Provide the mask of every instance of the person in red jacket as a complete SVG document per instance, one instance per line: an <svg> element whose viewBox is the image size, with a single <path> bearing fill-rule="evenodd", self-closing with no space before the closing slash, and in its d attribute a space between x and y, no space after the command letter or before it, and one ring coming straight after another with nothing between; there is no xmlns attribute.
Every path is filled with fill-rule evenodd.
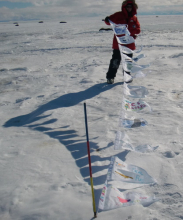
<svg viewBox="0 0 183 220"><path fill-rule="evenodd" d="M105 22L107 25L111 25L110 24L109 20L116 24L126 24L130 33L130 37L131 35L135 40L140 31L140 24L136 16L137 12L138 6L135 1L136 0L124 0L122 4L121 11L115 13L105 18ZM117 40L115 35L114 34L113 43L113 53L112 58L110 61L109 67L108 71L106 75L107 81L108 84L112 84L114 83L114 79L116 76L117 71L119 67L121 60L121 56ZM135 44L133 41L133 43L121 45L124 46L125 46L132 50L135 50ZM134 55L132 54L128 54L129 57L131 57Z"/></svg>

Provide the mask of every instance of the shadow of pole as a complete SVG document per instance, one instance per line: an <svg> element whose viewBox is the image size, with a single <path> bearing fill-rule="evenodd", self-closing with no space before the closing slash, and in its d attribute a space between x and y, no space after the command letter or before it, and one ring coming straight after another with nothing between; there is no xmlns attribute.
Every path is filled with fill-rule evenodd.
<svg viewBox="0 0 183 220"><path fill-rule="evenodd" d="M74 159L76 164L80 170L81 175L85 181L90 185L89 171L88 160L87 146L86 139L81 138L81 140L78 140L78 136L76 130L68 130L68 126L61 127L63 130L57 131L51 128L44 127L44 125L52 124L57 121L57 119L53 119L43 122L45 123L39 124L30 124L37 121L46 118L51 115L41 115L47 111L65 107L71 107L85 100L90 99L99 94L117 86L123 83L118 83L111 85L105 83L97 84L83 91L75 93L66 94L43 105L38 108L34 111L28 114L15 117L7 121L3 126L7 128L10 127L18 127L25 126L31 129L36 131L43 132L51 138L57 139L61 143L64 145L71 154ZM93 178L94 186L100 185L105 183L106 178L106 174L101 176ZM111 157L102 157L102 158L98 155L91 155L91 162L94 163L97 161L106 161L106 160L110 161ZM108 165L100 166L92 166L92 173L94 174L108 168ZM102 188L95 190L95 200L97 201L96 206L98 203ZM117 155L125 161L125 158L129 151L125 151ZM97 149L99 148L96 143L90 141L90 146L92 146L92 149ZM112 143L100 150L101 151L112 145Z"/></svg>

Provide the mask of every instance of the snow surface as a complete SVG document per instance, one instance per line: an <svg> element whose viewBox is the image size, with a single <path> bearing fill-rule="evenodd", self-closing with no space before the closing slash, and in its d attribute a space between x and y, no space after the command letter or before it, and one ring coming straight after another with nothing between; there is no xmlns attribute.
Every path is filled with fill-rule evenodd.
<svg viewBox="0 0 183 220"><path fill-rule="evenodd" d="M142 51L147 57L137 62L142 65L151 63L151 67L143 71L148 77L133 80L132 86L143 86L147 88L149 93L144 100L151 105L153 112L144 114L143 118L148 121L148 126L134 129L128 129L127 134L138 144L148 144L159 147L154 153L138 153L125 150L120 152L114 150L114 142L116 133L119 129L118 124L122 98L123 77L120 67L114 85L107 85L105 78L112 52L111 48L113 35L112 31L99 31L100 28L108 28L100 18L69 19L66 24L61 24L57 21L45 21L42 25L35 21L19 23L19 28L11 23L0 23L0 166L0 220L85 220L93 218L92 200L88 164L84 117L83 102L87 104L88 121L93 175L96 204L98 204L101 191L106 178L107 171L111 156L116 155L127 163L139 166L147 171L158 183L152 186L144 186L140 189L146 194L154 194L161 200L147 207L139 205L98 213L98 219L107 220L115 219L127 220L131 219L154 220L178 220L183 219L183 94L183 43L183 16L139 16L142 32L136 41L137 47L144 46Z"/></svg>

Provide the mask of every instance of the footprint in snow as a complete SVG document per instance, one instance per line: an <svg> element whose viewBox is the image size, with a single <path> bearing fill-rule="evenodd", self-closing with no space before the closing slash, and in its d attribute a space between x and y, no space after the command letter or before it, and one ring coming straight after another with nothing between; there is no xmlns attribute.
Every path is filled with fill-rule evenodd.
<svg viewBox="0 0 183 220"><path fill-rule="evenodd" d="M170 98L173 102L174 101L178 100L183 99L183 91L173 90L172 91L168 93L169 100Z"/></svg>
<svg viewBox="0 0 183 220"><path fill-rule="evenodd" d="M174 158L175 156L179 155L179 152L167 151L163 153L162 153L164 157L170 158Z"/></svg>
<svg viewBox="0 0 183 220"><path fill-rule="evenodd" d="M20 103L26 100L31 99L31 97L23 97L25 98L18 99L17 98L16 103Z"/></svg>

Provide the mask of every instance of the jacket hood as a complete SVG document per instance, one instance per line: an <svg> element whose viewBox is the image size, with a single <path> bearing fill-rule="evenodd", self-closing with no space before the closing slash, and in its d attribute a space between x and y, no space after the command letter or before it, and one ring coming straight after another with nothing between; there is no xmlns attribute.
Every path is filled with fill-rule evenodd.
<svg viewBox="0 0 183 220"><path fill-rule="evenodd" d="M133 16L137 14L138 5L136 4L135 0L126 0L124 1L123 2L121 8L121 9L124 13L127 18L128 16L128 14L126 9L126 5L128 4L132 4L133 8L132 6L132 11L131 15Z"/></svg>

